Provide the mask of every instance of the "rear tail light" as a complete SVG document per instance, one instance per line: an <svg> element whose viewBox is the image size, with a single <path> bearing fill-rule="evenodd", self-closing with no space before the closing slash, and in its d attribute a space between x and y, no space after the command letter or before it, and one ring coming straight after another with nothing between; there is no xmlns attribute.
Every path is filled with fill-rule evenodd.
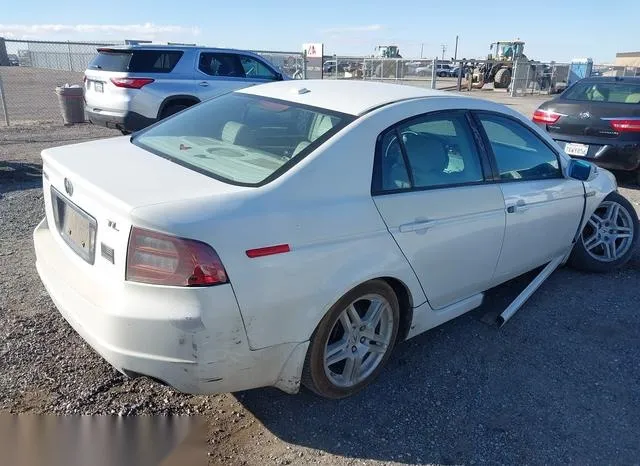
<svg viewBox="0 0 640 466"><path fill-rule="evenodd" d="M135 89L139 89L148 84L154 82L154 79L148 78L130 78L124 77L122 78L110 78L111 82L117 87Z"/></svg>
<svg viewBox="0 0 640 466"><path fill-rule="evenodd" d="M562 115L554 112L545 110L537 109L533 115L533 122L540 123L548 124L552 124L556 122Z"/></svg>
<svg viewBox="0 0 640 466"><path fill-rule="evenodd" d="M126 280L143 283L186 287L209 286L228 282L228 277L219 257L212 247L200 241L176 237L153 231L133 227L130 236L127 255Z"/></svg>
<svg viewBox="0 0 640 466"><path fill-rule="evenodd" d="M619 132L640 132L640 119L613 119L609 121L609 122L613 129Z"/></svg>

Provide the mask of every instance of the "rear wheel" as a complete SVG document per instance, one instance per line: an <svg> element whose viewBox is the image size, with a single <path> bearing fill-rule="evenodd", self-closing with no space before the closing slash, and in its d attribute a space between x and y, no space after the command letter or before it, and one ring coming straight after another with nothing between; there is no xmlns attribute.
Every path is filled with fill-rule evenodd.
<svg viewBox="0 0 640 466"><path fill-rule="evenodd" d="M609 194L596 210L590 217L573 249L568 264L577 269L593 272L607 272L623 265L630 259L634 252L640 231L638 216L634 208L628 200L616 192Z"/></svg>
<svg viewBox="0 0 640 466"><path fill-rule="evenodd" d="M303 372L302 383L309 389L322 397L335 399L347 397L357 392L373 381L386 363L393 349L399 328L399 303L394 291L385 281L373 280L357 287L341 298L329 311L319 324L311 339Z"/></svg>

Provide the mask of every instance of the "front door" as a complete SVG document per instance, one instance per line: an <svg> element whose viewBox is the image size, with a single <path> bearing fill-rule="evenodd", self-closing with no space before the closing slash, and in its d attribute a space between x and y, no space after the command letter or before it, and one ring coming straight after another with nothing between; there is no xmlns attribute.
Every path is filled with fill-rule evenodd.
<svg viewBox="0 0 640 466"><path fill-rule="evenodd" d="M493 152L496 172L504 198L506 217L506 225L504 242L494 279L495 284L500 283L544 264L568 250L578 230L585 200L583 182L564 177L559 162L558 153L541 138L517 120L491 113L478 113L477 117Z"/></svg>
<svg viewBox="0 0 640 466"><path fill-rule="evenodd" d="M374 201L388 228L418 277L432 308L439 309L483 291L489 287L501 249L505 224L505 211L502 193L498 184L486 183L487 165L480 156L465 113L461 110L433 113L418 117L388 130L378 138L373 188Z"/></svg>

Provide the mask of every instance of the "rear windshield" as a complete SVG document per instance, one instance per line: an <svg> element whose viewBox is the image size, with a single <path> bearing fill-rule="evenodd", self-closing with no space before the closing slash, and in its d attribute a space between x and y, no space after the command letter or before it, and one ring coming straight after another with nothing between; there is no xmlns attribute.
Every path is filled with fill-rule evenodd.
<svg viewBox="0 0 640 466"><path fill-rule="evenodd" d="M149 50L99 50L98 55L89 63L89 68L106 71L125 72L160 73L166 73L171 72L176 65L183 54L183 51Z"/></svg>
<svg viewBox="0 0 640 466"><path fill-rule="evenodd" d="M354 116L338 113L294 103L240 93L228 93L195 106L143 131L133 137L132 142L146 150L204 174L231 184L246 186L259 186L276 178L353 120Z"/></svg>
<svg viewBox="0 0 640 466"><path fill-rule="evenodd" d="M581 101L593 101L615 103L637 104L640 103L640 84L624 82L587 82L579 83L568 89L562 97L563 99Z"/></svg>

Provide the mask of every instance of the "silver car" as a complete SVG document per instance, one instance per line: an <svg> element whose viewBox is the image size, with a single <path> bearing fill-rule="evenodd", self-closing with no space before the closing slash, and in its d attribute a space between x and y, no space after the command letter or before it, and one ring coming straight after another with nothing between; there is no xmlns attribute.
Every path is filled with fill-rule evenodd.
<svg viewBox="0 0 640 466"><path fill-rule="evenodd" d="M257 54L239 50L167 45L133 45L98 49L98 54L90 63L84 77L86 112L91 123L119 129L124 133L136 131L202 101L223 93L252 85L285 79L282 73L273 65Z"/></svg>

